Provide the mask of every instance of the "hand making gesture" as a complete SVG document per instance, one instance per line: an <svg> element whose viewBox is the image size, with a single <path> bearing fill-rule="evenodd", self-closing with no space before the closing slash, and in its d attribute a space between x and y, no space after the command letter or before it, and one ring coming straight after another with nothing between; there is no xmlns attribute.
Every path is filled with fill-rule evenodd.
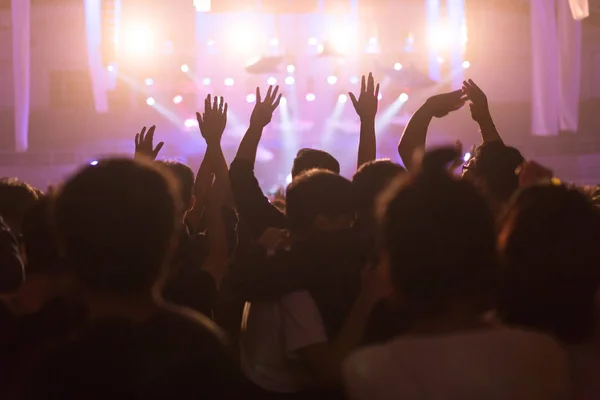
<svg viewBox="0 0 600 400"><path fill-rule="evenodd" d="M271 122L273 113L280 103L283 94L278 95L279 87L277 85L273 91L273 86L270 86L267 92L267 95L263 101L261 97L260 88L256 87L256 103L250 119L251 126L263 128Z"/></svg>
<svg viewBox="0 0 600 400"><path fill-rule="evenodd" d="M215 96L212 102L210 93L205 100L205 110L203 114L196 112L197 119L201 133L208 145L215 144L219 144L225 129L227 122L227 116L228 104L224 102L224 98Z"/></svg>
<svg viewBox="0 0 600 400"><path fill-rule="evenodd" d="M164 145L164 142L159 142L155 149L153 146L153 139L155 130L155 126L151 126L146 133L146 127L143 127L140 133L136 134L135 139L135 150L134 159L144 158L148 158L154 161L157 157L160 151Z"/></svg>
<svg viewBox="0 0 600 400"><path fill-rule="evenodd" d="M471 113L472 119L477 122L485 121L483 120L490 118L490 113L487 96L485 94L471 79L463 82L463 92L471 102L469 106Z"/></svg>
<svg viewBox="0 0 600 400"><path fill-rule="evenodd" d="M459 109L464 106L467 99L464 95L463 90L458 90L451 92L442 94L431 97L425 102L425 107L429 110L430 114L438 118L442 118L451 112Z"/></svg>
<svg viewBox="0 0 600 400"><path fill-rule="evenodd" d="M378 107L378 99L380 86L379 83L375 86L374 79L372 73L369 73L367 80L363 74L361 82L361 91L358 100L353 93L349 92L349 96L357 113L361 119L374 119L376 115Z"/></svg>

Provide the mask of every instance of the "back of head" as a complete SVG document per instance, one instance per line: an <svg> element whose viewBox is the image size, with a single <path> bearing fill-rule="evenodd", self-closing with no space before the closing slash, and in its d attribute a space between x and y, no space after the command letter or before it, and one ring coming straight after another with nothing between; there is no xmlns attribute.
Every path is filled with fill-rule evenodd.
<svg viewBox="0 0 600 400"><path fill-rule="evenodd" d="M523 163L524 159L520 152L515 148L504 145L501 141L485 142L476 149L473 159L468 163L469 169L473 169L473 172L484 185L483 189L488 196L494 200L501 202L507 202L519 187L519 181L517 173L517 168Z"/></svg>
<svg viewBox="0 0 600 400"><path fill-rule="evenodd" d="M60 243L64 249L65 261L85 286L98 292L127 294L146 291L152 287L161 275L175 234L177 217L181 209L176 182L153 165L126 159L103 160L96 166L88 166L82 169L66 183L58 195L54 211Z"/></svg>
<svg viewBox="0 0 600 400"><path fill-rule="evenodd" d="M406 171L402 166L387 159L379 159L363 164L354 175L352 180L357 207L360 212L367 212L372 213L375 201L378 196L393 180Z"/></svg>
<svg viewBox="0 0 600 400"><path fill-rule="evenodd" d="M307 148L303 148L298 152L294 160L292 170L292 177L295 177L306 171L313 169L321 169L330 171L339 175L340 169L339 162L330 154L325 151Z"/></svg>
<svg viewBox="0 0 600 400"><path fill-rule="evenodd" d="M190 167L187 165L177 161L167 160L169 161L156 161L157 164L166 168L172 173L179 183L180 194L183 207L186 208L190 204L193 193L195 180L194 174Z"/></svg>
<svg viewBox="0 0 600 400"><path fill-rule="evenodd" d="M0 215L15 234L20 234L22 220L27 210L38 198L38 191L28 184L16 178L2 178L0 181Z"/></svg>
<svg viewBox="0 0 600 400"><path fill-rule="evenodd" d="M294 233L306 233L314 230L318 218L323 218L332 221L338 221L344 223L349 220L353 222L355 211L355 205L352 194L352 183L338 174L325 170L312 170L306 172L294 179L287 189L286 194L286 213L290 229Z"/></svg>
<svg viewBox="0 0 600 400"><path fill-rule="evenodd" d="M486 202L469 182L454 179L447 171L447 165L458 156L454 149L441 149L425 154L422 169L418 174L399 177L381 197L378 211L381 227L381 243L383 247L383 257L388 261L395 286L412 311L421 316L442 315L457 303L475 308L488 306L486 300L496 273L496 255L494 221Z"/></svg>
<svg viewBox="0 0 600 400"><path fill-rule="evenodd" d="M22 229L22 238L26 256L26 273L29 275L33 273L52 274L60 273L64 271L63 265L60 261L59 253L57 245L56 234L51 217L51 203L48 198L42 197L27 211L23 220Z"/></svg>
<svg viewBox="0 0 600 400"><path fill-rule="evenodd" d="M600 285L600 269L597 264L600 257L600 216L588 199L576 190L550 185L529 188L520 193L515 199L505 219L500 239L500 246L504 260L498 308L506 322L548 332L568 343L578 342L589 338L593 331L597 309L595 298Z"/></svg>

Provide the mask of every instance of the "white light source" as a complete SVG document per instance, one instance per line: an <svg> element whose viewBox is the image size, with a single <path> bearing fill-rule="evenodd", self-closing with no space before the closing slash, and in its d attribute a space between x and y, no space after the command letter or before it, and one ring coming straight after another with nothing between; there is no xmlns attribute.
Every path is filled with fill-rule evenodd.
<svg viewBox="0 0 600 400"><path fill-rule="evenodd" d="M278 46L279 44L279 39L277 38L271 38L269 42L270 45L273 46Z"/></svg>
<svg viewBox="0 0 600 400"><path fill-rule="evenodd" d="M273 86L271 85L276 85L277 83L277 79L274 77L269 77L267 80L267 84Z"/></svg>
<svg viewBox="0 0 600 400"><path fill-rule="evenodd" d="M318 44L318 39L314 37L310 37L308 41L309 45L314 46Z"/></svg>
<svg viewBox="0 0 600 400"><path fill-rule="evenodd" d="M246 97L246 101L249 103L254 103L256 100L256 95L254 94L248 94Z"/></svg>
<svg viewBox="0 0 600 400"><path fill-rule="evenodd" d="M173 99L173 103L176 104L180 104L182 102L183 98L181 95L176 95Z"/></svg>
<svg viewBox="0 0 600 400"><path fill-rule="evenodd" d="M148 97L146 100L146 104L149 106L151 106L155 105L156 102L154 98L152 97Z"/></svg>
<svg viewBox="0 0 600 400"><path fill-rule="evenodd" d="M211 39L207 41L207 45L210 46L211 46L215 45L215 41Z"/></svg>
<svg viewBox="0 0 600 400"><path fill-rule="evenodd" d="M295 66L291 64L289 65L287 65L286 69L288 73L294 73L295 71Z"/></svg>
<svg viewBox="0 0 600 400"><path fill-rule="evenodd" d="M232 78L226 78L224 81L225 86L233 86L234 84L234 79Z"/></svg>
<svg viewBox="0 0 600 400"><path fill-rule="evenodd" d="M382 96L383 98L382 93L383 92L379 92L378 96L378 100L382 100Z"/></svg>
<svg viewBox="0 0 600 400"><path fill-rule="evenodd" d="M145 81L145 85L148 86L152 86L154 84L154 80L151 78L146 78Z"/></svg>
<svg viewBox="0 0 600 400"><path fill-rule="evenodd" d="M348 96L344 94L340 94L338 98L338 102L342 103L346 103L348 99Z"/></svg>
<svg viewBox="0 0 600 400"><path fill-rule="evenodd" d="M288 184L289 185L292 181L292 174L289 174L286 178L286 184Z"/></svg>
<svg viewBox="0 0 600 400"><path fill-rule="evenodd" d="M289 76L285 78L285 83L288 85L293 85L295 82L295 78L290 76Z"/></svg>
<svg viewBox="0 0 600 400"><path fill-rule="evenodd" d="M465 162L469 161L471 157L471 153L469 152L468 152L464 154L463 161Z"/></svg>
<svg viewBox="0 0 600 400"><path fill-rule="evenodd" d="M314 101L316 98L315 94L313 93L308 93L306 96L306 100L310 102Z"/></svg>
<svg viewBox="0 0 600 400"><path fill-rule="evenodd" d="M187 128L192 128L196 126L197 126L197 120L190 118L191 119L186 119L184 122L184 126Z"/></svg>
<svg viewBox="0 0 600 400"><path fill-rule="evenodd" d="M359 78L356 76L352 76L350 79L350 83L353 84L357 84L359 82Z"/></svg>
<svg viewBox="0 0 600 400"><path fill-rule="evenodd" d="M329 76L327 79L328 84L332 85L336 84L338 79L337 78L336 76Z"/></svg>
<svg viewBox="0 0 600 400"><path fill-rule="evenodd" d="M91 160L90 165L95 166L97 166L99 162L96 160L93 161L92 162Z"/></svg>
<svg viewBox="0 0 600 400"><path fill-rule="evenodd" d="M182 72L187 73L189 70L189 66L186 64L181 65L181 68L180 68Z"/></svg>
<svg viewBox="0 0 600 400"><path fill-rule="evenodd" d="M463 64L462 63L464 69L466 69L470 68L471 64L469 61L464 61Z"/></svg>
<svg viewBox="0 0 600 400"><path fill-rule="evenodd" d="M280 105L284 105L287 104L287 100L286 97L282 96L280 101Z"/></svg>
<svg viewBox="0 0 600 400"><path fill-rule="evenodd" d="M455 29L443 24L439 24L430 30L427 38L428 44L431 49L440 51L449 50L455 45L461 44L466 41L466 30L465 32Z"/></svg>
<svg viewBox="0 0 600 400"><path fill-rule="evenodd" d="M205 78L202 80L202 84L205 86L209 86L211 83L211 79L209 78Z"/></svg>
<svg viewBox="0 0 600 400"><path fill-rule="evenodd" d="M407 93L402 93L399 97L399 99L400 101L405 102L407 101L409 97Z"/></svg>
<svg viewBox="0 0 600 400"><path fill-rule="evenodd" d="M443 57L439 56L438 55L437 59L436 59L439 64L445 63L443 62L445 61Z"/></svg>
<svg viewBox="0 0 600 400"><path fill-rule="evenodd" d="M400 63L398 62L394 64L394 68L396 71L400 71L403 67L404 66Z"/></svg>
<svg viewBox="0 0 600 400"><path fill-rule="evenodd" d="M109 72L113 72L114 70L114 66L112 65L108 65L108 66L107 68Z"/></svg>
<svg viewBox="0 0 600 400"><path fill-rule="evenodd" d="M137 22L126 27L124 32L123 39L124 48L123 49L126 54L135 56L146 55L154 50L155 38L151 23Z"/></svg>

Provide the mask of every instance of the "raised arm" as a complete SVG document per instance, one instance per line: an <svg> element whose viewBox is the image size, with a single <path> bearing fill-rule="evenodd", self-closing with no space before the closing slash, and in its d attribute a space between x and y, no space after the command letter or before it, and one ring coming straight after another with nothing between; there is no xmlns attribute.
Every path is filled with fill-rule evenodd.
<svg viewBox="0 0 600 400"><path fill-rule="evenodd" d="M157 157L160 151L164 147L164 142L160 142L154 149L153 143L154 135L156 126L152 126L146 131L147 128L144 126L140 133L136 134L135 139L135 150L134 159L146 158L154 161Z"/></svg>
<svg viewBox="0 0 600 400"><path fill-rule="evenodd" d="M357 169L366 163L376 159L376 142L375 121L378 105L378 98L380 86L379 83L375 86L374 79L371 72L369 73L368 80L362 75L361 88L358 100L350 91L349 96L355 109L360 118L361 123L358 153Z"/></svg>
<svg viewBox="0 0 600 400"><path fill-rule="evenodd" d="M413 157L416 150L425 148L427 133L429 125L433 117L441 118L453 111L457 110L463 106L466 100L463 96L463 90L459 90L452 92L438 95L431 97L414 113L405 129L398 145L398 152L407 170L414 170Z"/></svg>
<svg viewBox="0 0 600 400"><path fill-rule="evenodd" d="M472 118L475 121L479 124L483 142L502 141L501 136L496 128L490 113L487 97L483 91L471 80L463 81L463 91L472 104L469 105Z"/></svg>

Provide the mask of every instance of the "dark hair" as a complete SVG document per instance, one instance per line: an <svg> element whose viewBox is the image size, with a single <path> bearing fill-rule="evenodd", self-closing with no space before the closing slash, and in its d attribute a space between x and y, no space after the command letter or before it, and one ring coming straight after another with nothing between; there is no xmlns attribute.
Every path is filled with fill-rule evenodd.
<svg viewBox="0 0 600 400"><path fill-rule="evenodd" d="M372 212L375 201L378 195L397 177L406 171L402 166L387 159L379 159L363 164L354 175L352 181L354 189L354 193L357 205L359 211L365 211Z"/></svg>
<svg viewBox="0 0 600 400"><path fill-rule="evenodd" d="M56 234L51 217L51 203L48 198L44 197L38 200L27 212L24 217L22 227L22 239L26 254L26 274L39 273L47 273L52 274L59 273L64 271L64 265L60 260L56 238Z"/></svg>
<svg viewBox="0 0 600 400"><path fill-rule="evenodd" d="M473 168L475 173L483 180L487 194L493 198L502 202L508 201L519 187L519 181L516 169L525 161L520 152L515 148L504 145L501 141L493 141L491 142L485 142L476 148L473 159L469 164L469 168Z"/></svg>
<svg viewBox="0 0 600 400"><path fill-rule="evenodd" d="M589 338L593 331L597 307L594 298L600 286L600 269L597 265L600 259L600 216L589 200L576 190L549 185L529 188L519 193L506 216L500 242L504 263L497 309L505 322L547 332L568 343L575 343Z"/></svg>
<svg viewBox="0 0 600 400"><path fill-rule="evenodd" d="M313 169L321 169L330 171L339 175L340 169L339 162L330 154L325 151L307 148L303 148L298 152L294 160L292 170L292 177L295 177L306 171Z"/></svg>
<svg viewBox="0 0 600 400"><path fill-rule="evenodd" d="M352 195L352 183L345 178L330 171L322 170L310 170L295 178L287 188L286 195L286 214L291 232L303 232L311 230L318 215L331 217L355 213L355 207Z"/></svg>
<svg viewBox="0 0 600 400"><path fill-rule="evenodd" d="M98 165L85 167L68 180L58 195L54 211L60 243L64 248L65 261L75 274L88 288L103 292L127 294L145 291L152 287L161 276L171 242L179 225L176 220L181 208L175 182L156 166L144 162L125 159L102 160Z"/></svg>
<svg viewBox="0 0 600 400"><path fill-rule="evenodd" d="M389 260L392 278L395 286L405 300L411 312L423 316L442 315L458 302L482 311L490 305L487 300L495 278L497 264L494 219L486 202L468 181L454 179L447 171L448 164L458 156L456 150L448 148L425 153L421 172L399 177L381 197L378 212L381 228L381 245Z"/></svg>
<svg viewBox="0 0 600 400"><path fill-rule="evenodd" d="M0 181L0 215L8 225L14 233L19 234L21 229L22 220L28 208L32 206L38 198L38 192L30 185L16 178L2 178Z"/></svg>
<svg viewBox="0 0 600 400"><path fill-rule="evenodd" d="M190 203L191 198L193 194L195 179L192 169L187 165L177 161L169 160L163 160L155 162L159 165L165 167L174 174L179 184L179 188L183 207L186 208Z"/></svg>

